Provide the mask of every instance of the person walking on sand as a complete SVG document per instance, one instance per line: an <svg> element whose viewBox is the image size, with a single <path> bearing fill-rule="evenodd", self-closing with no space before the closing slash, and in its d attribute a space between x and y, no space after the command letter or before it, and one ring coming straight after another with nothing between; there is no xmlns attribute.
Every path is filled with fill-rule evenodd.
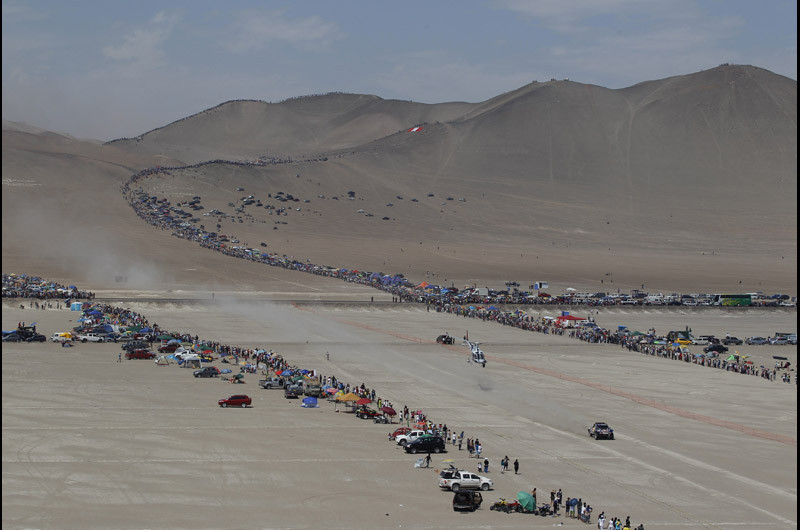
<svg viewBox="0 0 800 530"><path fill-rule="evenodd" d="M515 461L513 465L514 467L514 471L515 475L518 474L519 468L519 464L518 459L515 459Z"/></svg>
<svg viewBox="0 0 800 530"><path fill-rule="evenodd" d="M122 362L122 356L121 351L118 355L118 359L117 362L120 363Z"/></svg>

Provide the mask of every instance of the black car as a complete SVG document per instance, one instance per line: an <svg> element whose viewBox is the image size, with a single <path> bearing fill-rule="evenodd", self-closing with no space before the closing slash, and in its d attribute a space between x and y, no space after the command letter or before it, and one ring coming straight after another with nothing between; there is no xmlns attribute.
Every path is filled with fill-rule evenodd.
<svg viewBox="0 0 800 530"><path fill-rule="evenodd" d="M482 496L479 491L465 490L459 490L454 493L453 502L453 507L454 511L464 510L473 511L477 510L480 506L482 502Z"/></svg>
<svg viewBox="0 0 800 530"><path fill-rule="evenodd" d="M732 344L733 345L742 345L743 341L740 339L736 337L725 337L722 341L721 340L722 344L727 346Z"/></svg>
<svg viewBox="0 0 800 530"><path fill-rule="evenodd" d="M209 378L216 377L219 375L219 371L216 367L208 366L193 372L194 377L199 378Z"/></svg>
<svg viewBox="0 0 800 530"><path fill-rule="evenodd" d="M724 353L728 351L727 347L721 344L712 344L703 348L703 352L706 353L715 352L719 354Z"/></svg>
<svg viewBox="0 0 800 530"><path fill-rule="evenodd" d="M45 335L41 334L35 334L31 335L24 340L27 342L45 342L47 339Z"/></svg>
<svg viewBox="0 0 800 530"><path fill-rule="evenodd" d="M454 344L454 338L448 334L444 334L437 337L436 342L442 344L450 345Z"/></svg>
<svg viewBox="0 0 800 530"><path fill-rule="evenodd" d="M421 453L439 453L446 450L446 445L444 440L441 436L427 435L423 435L405 445L405 451L412 454Z"/></svg>
<svg viewBox="0 0 800 530"><path fill-rule="evenodd" d="M2 337L2 342L18 342L21 340L19 335L15 333L7 333L9 334L4 334Z"/></svg>

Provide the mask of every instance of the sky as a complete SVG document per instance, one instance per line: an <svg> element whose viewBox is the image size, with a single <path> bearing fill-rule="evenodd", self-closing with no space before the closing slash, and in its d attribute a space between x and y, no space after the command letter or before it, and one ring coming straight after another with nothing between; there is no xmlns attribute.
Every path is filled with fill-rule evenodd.
<svg viewBox="0 0 800 530"><path fill-rule="evenodd" d="M346 92L427 103L456 101L479 102L530 83L556 78L620 89L644 81L697 72L726 63L754 65L797 80L797 6L793 0L479 0L382 2L373 0L233 1L139 1L135 2L4 0L2 4L2 118L82 138L104 140L138 135L229 100L252 99L274 102L303 95Z"/></svg>

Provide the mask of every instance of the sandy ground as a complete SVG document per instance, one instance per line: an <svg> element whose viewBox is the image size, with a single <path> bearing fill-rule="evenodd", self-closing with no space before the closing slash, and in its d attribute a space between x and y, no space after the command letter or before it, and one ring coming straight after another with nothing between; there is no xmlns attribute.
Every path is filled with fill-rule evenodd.
<svg viewBox="0 0 800 530"><path fill-rule="evenodd" d="M396 304L299 304L221 299L205 302L122 302L165 328L190 331L235 345L268 347L297 363L356 384L365 383L397 406L423 410L434 420L482 441L496 489L484 494L484 508L473 514L453 513L450 493L438 491L434 470L414 469L414 459L386 439L389 426L358 420L323 401L319 409L305 410L280 392L259 389L256 376L247 374L244 387L193 378L188 370L141 361L116 362L119 344L82 344L66 350L52 343L2 345L3 409L3 528L514 528L585 527L576 520L491 512L489 503L537 487L541 497L560 487L565 497L578 496L594 507L594 520L601 511L652 528L797 528L797 386L627 352L613 346L589 345L563 337L541 335ZM621 323L635 329L693 329L696 334L768 335L781 330L796 331L796 312L663 311L601 311L597 322L607 328ZM77 313L61 310L36 311L5 303L2 318L3 329L34 320L45 335L73 327ZM484 369L467 362L466 347L436 345L431 339L444 331L482 341L489 361ZM594 441L585 434L592 421L608 421L618 434L615 441ZM246 410L218 408L217 399L239 392L250 394L255 404ZM758 361L782 354L797 362L796 347L748 348ZM433 459L435 469L448 457L467 470L477 468L464 451L452 450ZM499 461L505 455L520 461L520 474L500 474Z"/></svg>

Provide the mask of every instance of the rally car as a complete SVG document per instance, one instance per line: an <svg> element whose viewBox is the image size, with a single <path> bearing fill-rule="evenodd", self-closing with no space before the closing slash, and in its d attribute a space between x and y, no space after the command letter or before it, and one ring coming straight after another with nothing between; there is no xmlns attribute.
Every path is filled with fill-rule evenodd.
<svg viewBox="0 0 800 530"><path fill-rule="evenodd" d="M588 430L589 436L595 438L595 440L603 439L603 438L607 439L614 440L614 431L606 423L602 422L597 422Z"/></svg>
<svg viewBox="0 0 800 530"><path fill-rule="evenodd" d="M448 334L446 333L437 337L436 342L440 344L452 345L454 342L454 338Z"/></svg>

